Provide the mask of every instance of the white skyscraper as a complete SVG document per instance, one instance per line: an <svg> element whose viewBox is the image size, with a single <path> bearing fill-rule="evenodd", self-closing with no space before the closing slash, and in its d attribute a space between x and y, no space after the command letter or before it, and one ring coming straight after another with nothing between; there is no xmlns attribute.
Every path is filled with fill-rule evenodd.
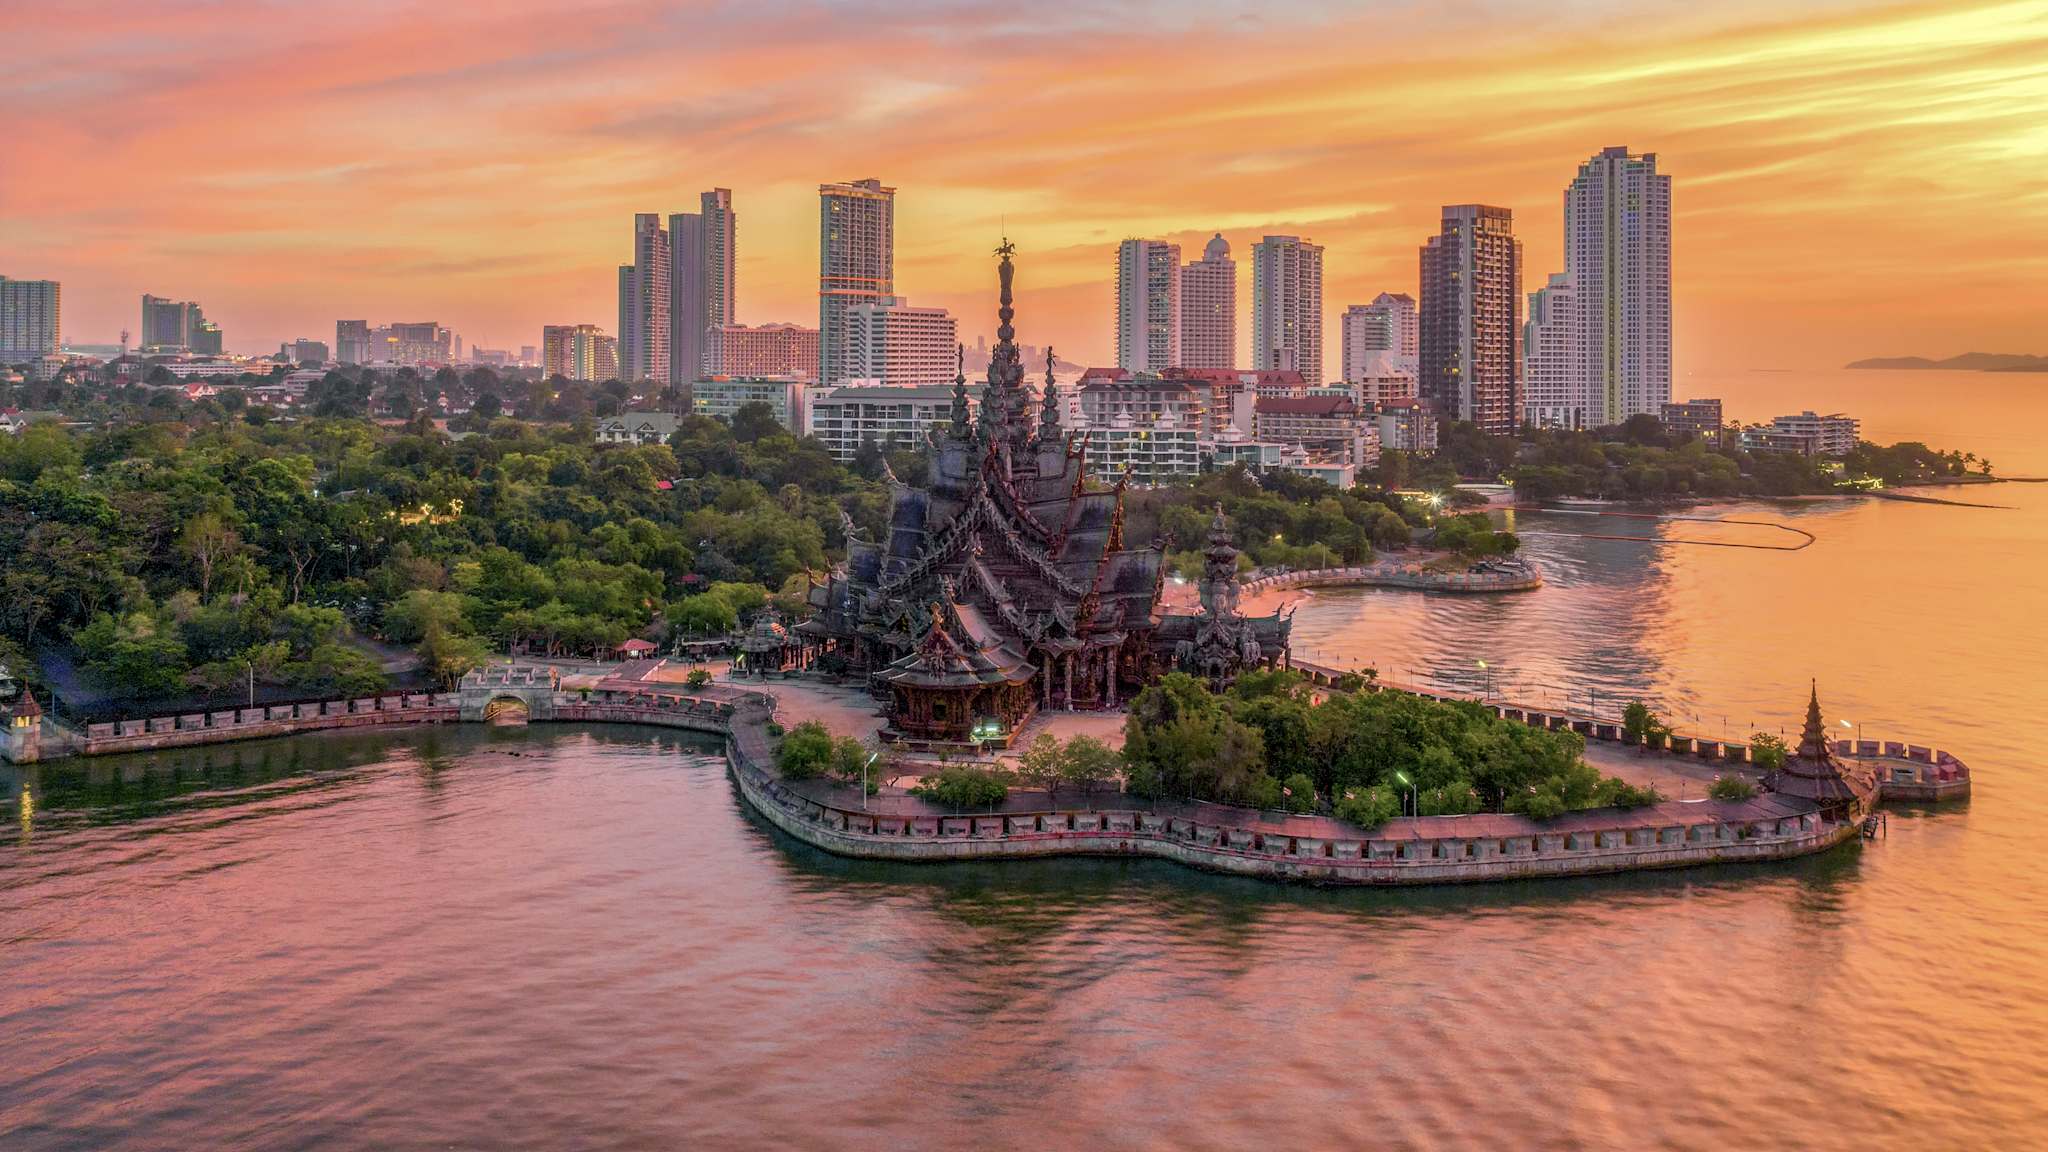
<svg viewBox="0 0 2048 1152"><path fill-rule="evenodd" d="M1412 375L1416 371L1419 352L1419 323L1415 299L1407 294L1381 293L1370 304L1349 306L1341 320L1343 380L1355 382L1384 367L1403 370Z"/></svg>
<svg viewBox="0 0 2048 1152"><path fill-rule="evenodd" d="M1253 350L1255 369L1298 370L1310 387L1319 386L1324 380L1322 328L1323 247L1294 236L1266 236L1254 248Z"/></svg>
<svg viewBox="0 0 2048 1152"><path fill-rule="evenodd" d="M1545 288L1529 294L1523 341L1524 382L1522 422L1542 427L1585 428L1600 422L1588 408L1590 397L1585 387L1584 318L1571 276L1560 273L1550 275Z"/></svg>
<svg viewBox="0 0 2048 1152"><path fill-rule="evenodd" d="M1228 243L1218 232L1206 246L1201 260L1183 265L1180 271L1181 342L1179 367L1222 370L1237 367L1236 337L1237 271Z"/></svg>
<svg viewBox="0 0 2048 1152"><path fill-rule="evenodd" d="M1118 367L1134 371L1157 371L1180 365L1182 311L1179 245L1155 240L1125 239L1118 252L1116 322Z"/></svg>
<svg viewBox="0 0 2048 1152"><path fill-rule="evenodd" d="M820 381L826 384L839 384L856 375L849 370L848 313L852 307L893 297L893 188L882 186L877 179L865 179L848 183L820 185L820 260L819 281Z"/></svg>
<svg viewBox="0 0 2048 1152"><path fill-rule="evenodd" d="M1638 413L1658 414L1671 397L1671 193L1669 176L1658 174L1656 154L1631 155L1626 147L1609 147L1583 164L1565 193L1565 266L1578 302L1585 367L1579 381L1589 425L1617 424Z"/></svg>
<svg viewBox="0 0 2048 1152"><path fill-rule="evenodd" d="M898 297L886 297L851 305L846 311L847 353L845 379L895 387L940 386L950 384L959 368L957 322L946 309L913 307Z"/></svg>

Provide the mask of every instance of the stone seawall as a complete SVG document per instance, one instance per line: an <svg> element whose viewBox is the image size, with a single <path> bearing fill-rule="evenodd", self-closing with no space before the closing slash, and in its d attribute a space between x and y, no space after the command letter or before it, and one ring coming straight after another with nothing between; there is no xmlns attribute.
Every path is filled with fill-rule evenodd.
<svg viewBox="0 0 2048 1152"><path fill-rule="evenodd" d="M1369 831L1323 817L1297 817L1218 805L1073 808L1019 793L998 812L952 813L904 795L878 798L865 811L858 790L818 781L790 784L773 772L772 696L721 685L692 691L665 685L592 692L548 692L535 718L559 722L642 724L724 736L730 772L744 802L785 833L826 852L868 859L933 862L1082 855L1157 857L1220 873L1323 884L1390 885L1485 882L1784 859L1820 852L1858 836L1858 823L1826 821L1808 806L1767 794L1745 802L1667 802L1639 809L1578 812L1541 824L1513 815L1403 818ZM455 694L423 694L240 710L91 726L80 751L98 755L376 725L457 722L464 711ZM1915 745L1898 748L1905 784L1954 763L1953 758Z"/></svg>
<svg viewBox="0 0 2048 1152"><path fill-rule="evenodd" d="M419 693L202 712L92 724L71 736L66 752L97 756L283 736L328 729L407 724L455 722L459 717L457 698L451 693Z"/></svg>
<svg viewBox="0 0 2048 1152"><path fill-rule="evenodd" d="M1410 819L1347 838L1287 835L1258 831L1250 822L1204 822L1137 809L1089 809L1010 814L877 814L829 803L785 784L764 767L769 751L762 718L741 717L727 744L731 773L744 801L778 829L813 847L848 857L907 862L941 862L1069 856L1150 856L1216 872L1284 881L1349 885L1409 885L1490 882L1787 859L1819 852L1857 837L1857 824L1823 822L1815 812L1783 813L1702 802L1693 818L1673 813L1671 804L1638 812L1589 813L1544 826L1513 817L1450 817Z"/></svg>

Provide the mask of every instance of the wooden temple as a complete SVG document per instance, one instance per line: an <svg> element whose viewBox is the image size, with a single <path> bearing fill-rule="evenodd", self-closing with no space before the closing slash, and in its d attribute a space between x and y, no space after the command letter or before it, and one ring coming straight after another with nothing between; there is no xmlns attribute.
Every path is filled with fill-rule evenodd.
<svg viewBox="0 0 2048 1152"><path fill-rule="evenodd" d="M1064 429L1050 350L1042 392L1031 394L1015 340L1012 245L1000 247L998 335L978 404L971 403L964 369L956 375L950 424L932 436L924 485L891 477L890 517L881 539L866 539L846 521L848 559L808 593L812 615L793 630L812 653L833 655L891 700L885 737L929 744L1004 744L1035 709L1113 708L1176 663L1226 682L1239 668L1285 660L1290 619L1277 615L1250 623L1236 616L1236 551L1204 581L1203 616L1160 616L1159 604L1165 552L1157 542L1133 548L1124 539L1124 482L1105 489L1086 483L1086 439Z"/></svg>

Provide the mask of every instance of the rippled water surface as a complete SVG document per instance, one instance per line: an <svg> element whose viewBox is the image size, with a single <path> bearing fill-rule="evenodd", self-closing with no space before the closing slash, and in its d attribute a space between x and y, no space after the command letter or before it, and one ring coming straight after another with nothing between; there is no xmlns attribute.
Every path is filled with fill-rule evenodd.
<svg viewBox="0 0 2048 1152"><path fill-rule="evenodd" d="M445 729L310 737L4 774L10 824L0 836L0 1149L595 1147L981 1148L1438 1147L2016 1147L2048 1131L2048 894L2039 847L2048 812L2040 760L2048 602L2048 488L2007 484L1968 495L2015 511L1866 503L1712 510L1799 525L1820 541L1798 553L1582 539L1573 532L1731 538L1731 527L1528 515L1517 522L1553 580L1538 594L1465 600L1333 591L1301 607L1295 636L1304 654L1467 682L1527 694L1647 695L1706 728L1791 725L1815 676L1831 715L1954 750L1976 768L1975 799L1943 812L1894 812L1888 838L1793 864L1417 892L1316 891L1210 877L1160 862L1077 861L919 867L849 863L794 844L743 813L710 745L630 728Z"/></svg>

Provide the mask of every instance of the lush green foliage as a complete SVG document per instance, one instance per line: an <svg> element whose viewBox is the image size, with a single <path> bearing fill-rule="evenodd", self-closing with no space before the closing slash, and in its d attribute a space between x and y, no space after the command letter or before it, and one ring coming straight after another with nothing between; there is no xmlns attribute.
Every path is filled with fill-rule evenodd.
<svg viewBox="0 0 2048 1152"><path fill-rule="evenodd" d="M1262 672L1246 676L1221 696L1185 674L1170 674L1132 700L1124 750L1128 788L1141 795L1179 796L1308 811L1323 797L1331 811L1357 822L1375 824L1406 809L1425 815L1517 810L1542 819L1576 808L1654 803L1656 794L1601 775L1582 761L1583 738L1568 732L1551 732L1503 720L1480 705L1438 702L1396 692L1336 693L1316 702L1293 672Z"/></svg>
<svg viewBox="0 0 2048 1152"><path fill-rule="evenodd" d="M1776 734L1764 732L1755 732L1750 739L1751 760L1756 766L1767 771L1783 768L1789 752L1786 742Z"/></svg>
<svg viewBox="0 0 2048 1152"><path fill-rule="evenodd" d="M1622 735L1624 741L1633 745L1649 744L1654 747L1661 746L1672 730L1642 700L1633 700L1624 708Z"/></svg>
<svg viewBox="0 0 2048 1152"><path fill-rule="evenodd" d="M910 790L914 794L953 809L986 809L1001 803L1008 794L1009 780L1007 774L996 770L964 766L948 766L925 776Z"/></svg>
<svg viewBox="0 0 2048 1152"><path fill-rule="evenodd" d="M1044 789L1054 797L1062 786L1078 788L1089 794L1106 782L1113 782L1122 767L1119 754L1101 741L1089 736L1076 736L1064 742L1050 733L1043 733L1020 754L1017 776L1023 784Z"/></svg>
<svg viewBox="0 0 2048 1152"><path fill-rule="evenodd" d="M1742 777L1733 775L1724 775L1715 777L1709 788L1709 796L1713 799L1723 801L1740 801L1752 798L1757 794L1757 788L1753 783Z"/></svg>
<svg viewBox="0 0 2048 1152"><path fill-rule="evenodd" d="M365 638L413 647L423 673L448 683L493 653L599 656L632 635L724 635L769 601L800 608L806 572L823 570L842 541L841 512L875 532L886 518L886 488L832 461L821 446L752 419L739 435L713 419L685 418L670 445L596 446L588 419L620 408L630 388L501 379L482 370L467 374L332 374L308 393L314 419L252 422L234 389L192 405L170 394L56 394L102 427L86 434L41 424L0 442L0 637L22 652L73 649L87 683L136 698L226 695L249 680L311 692L368 690L383 681ZM448 422L456 440L415 411L434 396L469 401L495 394L503 411L571 422L546 427L471 413ZM314 640L288 623L284 613L319 607L342 623Z"/></svg>
<svg viewBox="0 0 2048 1152"><path fill-rule="evenodd" d="M1585 496L1624 500L1696 497L1785 496L1835 491L1844 478L1873 477L1894 485L1989 473L1991 465L1972 454L1938 452L1914 441L1881 447L1865 442L1839 462L1720 445L1670 432L1653 416L1636 416L1623 425L1588 431L1522 429L1516 436L1490 436L1467 423L1452 423L1441 430L1439 455L1421 463L1399 453L1383 453L1377 481L1389 488L1420 487L1444 490L1461 478L1511 481L1522 498L1539 500L1561 496Z"/></svg>

